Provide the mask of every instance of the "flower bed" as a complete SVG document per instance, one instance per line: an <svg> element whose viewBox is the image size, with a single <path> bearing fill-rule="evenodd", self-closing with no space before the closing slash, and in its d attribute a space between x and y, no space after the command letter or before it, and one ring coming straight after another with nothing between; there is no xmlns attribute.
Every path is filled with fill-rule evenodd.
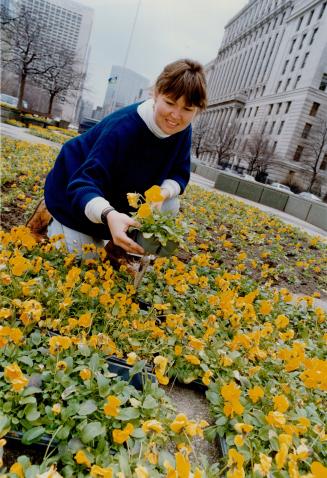
<svg viewBox="0 0 327 478"><path fill-rule="evenodd" d="M325 405L327 385L326 354L326 313L316 306L314 296L309 295L296 301L288 288L277 285L300 284L309 275L315 279L317 287L323 295L325 286L326 244L321 240L303 235L275 219L237 202L191 187L183 201L183 218L191 227L186 238L190 250L169 258L157 258L136 292L126 270L114 271L108 262L102 262L104 252L99 250L100 260L87 258L95 247L86 245L82 259L55 248L58 237L38 245L23 226L1 234L0 308L1 324L0 333L2 374L0 383L1 434L21 425L27 434L30 429L42 427L63 444L56 452L34 468L21 458L9 476L23 476L20 466L33 477L57 463L60 476L119 476L118 472L135 477L193 476L197 478L260 476L322 478L326 472L326 432ZM163 391L148 381L143 392L109 375L105 358L112 353L136 368L145 362L152 364L158 383L165 384L176 378L184 384L199 380L206 388L214 422L210 428L175 414ZM228 449L226 457L209 467L194 454L190 444L194 435L203 431L208 440L225 435ZM104 408L109 395L121 401L109 400L109 407L137 409L138 415L127 420L105 415ZM91 422L99 433L89 442L82 438L82 428ZM109 382L107 391L102 397L95 376L97 372ZM44 394L31 387L31 379L41 381ZM73 415L66 414L71 400L76 402ZM179 442L179 450L169 450L169 441ZM67 437L61 435L68 420L70 428ZM114 441L114 435L125 439L121 444ZM108 456L109 448L115 449L115 456ZM60 334L49 338L49 330ZM15 169L7 172L15 178ZM150 305L140 308L138 303Z"/></svg>
<svg viewBox="0 0 327 478"><path fill-rule="evenodd" d="M58 133L54 132L56 131L49 130L49 128L46 129L32 124L29 124L29 132L35 135L36 136L41 137L45 139L47 139L55 143L63 144L70 139L71 139L71 135L69 135Z"/></svg>

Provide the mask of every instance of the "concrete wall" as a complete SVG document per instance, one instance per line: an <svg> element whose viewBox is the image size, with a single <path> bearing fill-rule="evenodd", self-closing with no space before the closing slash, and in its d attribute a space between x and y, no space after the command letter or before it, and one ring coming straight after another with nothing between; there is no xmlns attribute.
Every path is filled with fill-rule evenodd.
<svg viewBox="0 0 327 478"><path fill-rule="evenodd" d="M200 175L215 182L214 187L219 190L254 201L285 212L291 215L299 218L327 231L327 204L304 199L286 191L278 190L268 185L248 180L227 174L219 170L203 165L197 165L195 172Z"/></svg>

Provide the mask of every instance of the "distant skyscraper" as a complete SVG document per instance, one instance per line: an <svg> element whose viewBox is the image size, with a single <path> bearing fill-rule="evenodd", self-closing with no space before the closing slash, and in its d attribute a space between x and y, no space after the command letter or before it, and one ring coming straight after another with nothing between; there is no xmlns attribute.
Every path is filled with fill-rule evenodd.
<svg viewBox="0 0 327 478"><path fill-rule="evenodd" d="M248 4L236 15L231 19L225 28L225 33L216 58L207 65L207 74L209 97L209 107L205 115L207 127L215 129L236 126L236 135L233 146L234 152L233 163L246 165L242 158L247 142L254 133L267 135L275 152L275 158L269 165L268 170L270 179L281 181L290 175L304 184L308 181L308 169L304 167L303 154L304 142L311 130L322 119L327 118L327 0L249 0ZM320 171L323 194L327 189L327 151L321 156ZM204 154L203 159L210 163L215 163L214 154Z"/></svg>
<svg viewBox="0 0 327 478"><path fill-rule="evenodd" d="M85 6L73 0L10 0L9 2L13 8L19 9L21 5L25 6L28 11L34 14L41 26L45 41L45 48L49 48L49 44L53 49L65 49L75 53L77 62L79 63L81 72L85 74L88 64L88 60L90 48L89 44L93 21L93 9ZM56 99L55 110L64 119L71 121L74 117L79 95L72 93L67 97L63 95Z"/></svg>
<svg viewBox="0 0 327 478"><path fill-rule="evenodd" d="M140 98L141 90L143 90L149 85L149 81L150 80L128 68L114 65L111 70L109 78L103 106L103 114L104 116L126 105L136 102Z"/></svg>

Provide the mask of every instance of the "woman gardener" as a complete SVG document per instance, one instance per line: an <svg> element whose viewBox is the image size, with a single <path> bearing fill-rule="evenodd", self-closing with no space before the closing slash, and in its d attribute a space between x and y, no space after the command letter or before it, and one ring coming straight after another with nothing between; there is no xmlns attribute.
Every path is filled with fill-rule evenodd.
<svg viewBox="0 0 327 478"><path fill-rule="evenodd" d="M184 58L167 65L157 79L154 88L153 98L138 104L131 105L114 112L85 133L66 142L62 148L52 170L48 174L45 185L45 203L53 219L48 227L48 236L63 234L68 250L80 250L84 243L93 243L98 246L103 244L103 240L112 239L113 243L128 252L139 254L144 252L140 245L133 241L127 234L128 228L138 224L127 214L131 211L127 199L127 193L132 192L143 193L153 185L160 185L163 199L162 209L178 209L177 196L183 192L190 178L191 123L197 113L205 109L207 103L205 75L202 66L197 62Z"/></svg>

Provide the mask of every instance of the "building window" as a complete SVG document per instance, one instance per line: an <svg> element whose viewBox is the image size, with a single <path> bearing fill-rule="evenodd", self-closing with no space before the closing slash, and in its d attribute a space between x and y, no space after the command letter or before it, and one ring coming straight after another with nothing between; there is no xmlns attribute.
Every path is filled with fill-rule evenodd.
<svg viewBox="0 0 327 478"><path fill-rule="evenodd" d="M306 39L307 35L306 33L303 33L299 47L299 49L300 51L303 46L304 40Z"/></svg>
<svg viewBox="0 0 327 478"><path fill-rule="evenodd" d="M252 108L251 106L249 110L248 117L250 117L251 116Z"/></svg>
<svg viewBox="0 0 327 478"><path fill-rule="evenodd" d="M298 77L297 75L297 77L294 84L294 89L295 89L297 88L301 78L300 74Z"/></svg>
<svg viewBox="0 0 327 478"><path fill-rule="evenodd" d="M292 53L296 42L296 38L295 37L292 41L291 46L289 52L290 55Z"/></svg>
<svg viewBox="0 0 327 478"><path fill-rule="evenodd" d="M315 117L317 113L320 106L320 104L316 102L313 102L309 115Z"/></svg>
<svg viewBox="0 0 327 478"><path fill-rule="evenodd" d="M279 81L277 85L276 92L277 94L279 92L282 82L283 81Z"/></svg>
<svg viewBox="0 0 327 478"><path fill-rule="evenodd" d="M298 56L294 58L294 60L291 71L293 72L294 71L299 57Z"/></svg>
<svg viewBox="0 0 327 478"><path fill-rule="evenodd" d="M269 104L268 116L269 115L272 113L273 104Z"/></svg>
<svg viewBox="0 0 327 478"><path fill-rule="evenodd" d="M271 125L270 131L269 134L271 135L273 132L276 122L274 120Z"/></svg>
<svg viewBox="0 0 327 478"><path fill-rule="evenodd" d="M262 134L264 134L266 130L267 124L267 120L264 124L262 131Z"/></svg>
<svg viewBox="0 0 327 478"><path fill-rule="evenodd" d="M308 136L312 127L312 125L310 123L306 123L303 130L302 134L302 138L306 139L307 137L308 139Z"/></svg>
<svg viewBox="0 0 327 478"><path fill-rule="evenodd" d="M321 82L319 88L320 89L318 90L325 91L327 90L327 73L324 73L322 77Z"/></svg>
<svg viewBox="0 0 327 478"><path fill-rule="evenodd" d="M299 30L302 24L303 19L303 15L302 17L299 18L301 19L299 19L296 31L300 31Z"/></svg>
<svg viewBox="0 0 327 478"><path fill-rule="evenodd" d="M327 170L327 153L325 153L321 164L320 167L321 170Z"/></svg>
<svg viewBox="0 0 327 478"><path fill-rule="evenodd" d="M288 78L285 85L285 90L287 90L289 86L291 80L292 79Z"/></svg>
<svg viewBox="0 0 327 478"><path fill-rule="evenodd" d="M318 19L320 19L323 15L326 8L327 2L325 1L322 6L319 14Z"/></svg>
<svg viewBox="0 0 327 478"><path fill-rule="evenodd" d="M283 103L278 103L277 105L276 114L278 115L280 111L282 104Z"/></svg>
<svg viewBox="0 0 327 478"><path fill-rule="evenodd" d="M289 101L286 103L285 114L287 114L288 113L291 105L291 101Z"/></svg>
<svg viewBox="0 0 327 478"><path fill-rule="evenodd" d="M313 32L311 37L310 42L309 44L311 45L313 43L318 30L318 28L315 28Z"/></svg>
<svg viewBox="0 0 327 478"><path fill-rule="evenodd" d="M276 140L273 144L272 149L272 153L274 153L276 149L277 145L277 141Z"/></svg>
<svg viewBox="0 0 327 478"><path fill-rule="evenodd" d="M282 131L285 121L281 121L277 134L279 135Z"/></svg>
<svg viewBox="0 0 327 478"><path fill-rule="evenodd" d="M310 25L314 12L314 10L311 10L311 11L308 18L307 25L307 26Z"/></svg>
<svg viewBox="0 0 327 478"><path fill-rule="evenodd" d="M248 134L250 134L252 130L253 124L253 122L251 122L249 127Z"/></svg>
<svg viewBox="0 0 327 478"><path fill-rule="evenodd" d="M298 162L299 162L304 148L302 147L304 146L298 145L293 158L293 161Z"/></svg>
<svg viewBox="0 0 327 478"><path fill-rule="evenodd" d="M259 109L259 107L257 106L254 113L254 117L256 117Z"/></svg>
<svg viewBox="0 0 327 478"><path fill-rule="evenodd" d="M266 89L265 84L262 88L262 96L263 96L265 92L265 87Z"/></svg>
<svg viewBox="0 0 327 478"><path fill-rule="evenodd" d="M285 17L286 12L285 11L281 17L280 25L282 25L283 22Z"/></svg>
<svg viewBox="0 0 327 478"><path fill-rule="evenodd" d="M304 56L303 61L301 65L301 68L304 68L305 65L308 57L309 56L309 52L307 52Z"/></svg>
<svg viewBox="0 0 327 478"><path fill-rule="evenodd" d="M286 60L282 71L282 74L285 74L289 61L290 60Z"/></svg>

